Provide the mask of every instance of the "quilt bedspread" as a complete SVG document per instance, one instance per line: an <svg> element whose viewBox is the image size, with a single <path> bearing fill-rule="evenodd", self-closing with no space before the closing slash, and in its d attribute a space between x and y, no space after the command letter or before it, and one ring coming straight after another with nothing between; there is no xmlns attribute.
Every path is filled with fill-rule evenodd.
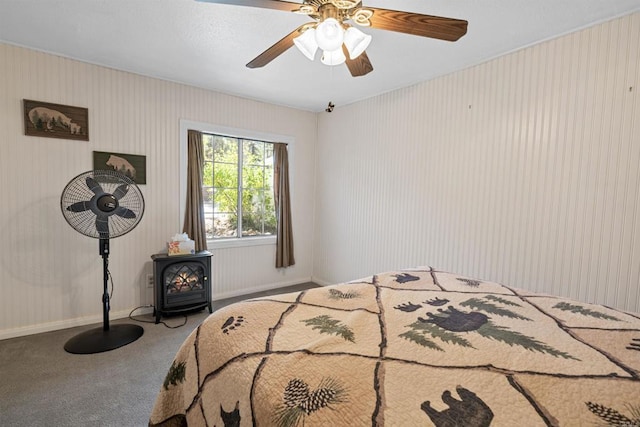
<svg viewBox="0 0 640 427"><path fill-rule="evenodd" d="M600 306L532 292L436 270L429 267L383 273L352 282L240 302L214 312L184 341L168 372L150 418L150 426L342 426L489 426L580 426L591 425L640 426L640 316Z"/></svg>

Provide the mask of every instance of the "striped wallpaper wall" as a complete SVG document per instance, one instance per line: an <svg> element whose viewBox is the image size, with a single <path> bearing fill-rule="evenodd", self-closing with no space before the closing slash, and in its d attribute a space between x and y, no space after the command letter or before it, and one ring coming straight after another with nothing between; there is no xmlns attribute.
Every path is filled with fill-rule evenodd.
<svg viewBox="0 0 640 427"><path fill-rule="evenodd" d="M214 299L313 279L323 284L349 280L385 270L425 264L516 286L640 311L640 124L640 14L635 14L522 50L467 70L317 115L215 93L10 46L0 44L0 182L3 206L0 210L0 234L3 240L0 262L0 339L101 320L101 264L96 241L74 232L59 214L59 193L71 177L91 168L91 151L115 151L148 156L147 184L142 189L148 206L143 221L133 232L112 241L111 267L115 284L112 318L127 315L135 306L151 303L151 291L143 285L151 266L150 255L163 249L165 240L179 230L179 119L293 136L292 179L297 266L282 273L272 268L273 246L220 249L214 255ZM24 136L21 103L24 98L88 107L92 141L86 142Z"/></svg>
<svg viewBox="0 0 640 427"><path fill-rule="evenodd" d="M351 280L385 270L423 265L497 281L517 287L563 295L640 312L640 13L636 13L513 53L469 69L348 106L337 106L333 113L319 115L314 258L314 279L323 283Z"/></svg>
<svg viewBox="0 0 640 427"><path fill-rule="evenodd" d="M0 292L0 339L102 320L102 261L98 252L98 241L75 232L65 221L60 211L59 198L66 183L77 174L92 169L92 150L145 155L147 160L147 184L141 187L146 203L144 217L135 230L111 241L110 269L114 280L111 318L126 316L134 307L152 303L152 290L146 287L145 277L152 269L150 255L162 251L167 240L181 230L179 181L180 119L260 132L290 136L293 140L291 161L292 187L296 266L285 271L276 271L274 245L214 250L213 295L215 299L249 292L257 288L274 287L307 281L312 275L313 175L317 120L315 114L238 98L63 58L14 46L0 44L0 191L2 203L0 210ZM22 115L23 98L89 108L90 142L25 136Z"/></svg>

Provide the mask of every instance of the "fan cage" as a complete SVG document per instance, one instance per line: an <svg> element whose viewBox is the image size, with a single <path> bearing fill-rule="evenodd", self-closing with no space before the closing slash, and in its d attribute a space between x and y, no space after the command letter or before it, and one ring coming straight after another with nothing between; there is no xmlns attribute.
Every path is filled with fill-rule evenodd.
<svg viewBox="0 0 640 427"><path fill-rule="evenodd" d="M141 191L134 181L127 176L115 170L94 170L82 173L73 178L65 187L61 196L61 209L64 217L70 226L83 235L94 238L105 238L106 236L100 234L96 226L97 215L90 209L80 212L74 212L67 209L71 205L80 202L89 202L95 195L87 183L87 178L91 178L97 182L104 193L113 194L122 185L128 186L128 192L118 200L118 205L130 210L135 214L135 218L125 218L112 213L108 217L108 238L115 238L123 235L135 228L142 218L144 211L144 199Z"/></svg>

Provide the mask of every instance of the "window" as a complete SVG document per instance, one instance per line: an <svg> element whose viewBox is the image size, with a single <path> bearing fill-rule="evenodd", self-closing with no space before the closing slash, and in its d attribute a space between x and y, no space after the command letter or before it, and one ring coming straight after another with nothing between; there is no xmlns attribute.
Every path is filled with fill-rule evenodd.
<svg viewBox="0 0 640 427"><path fill-rule="evenodd" d="M189 129L197 130L206 136L211 135L225 138L229 141L251 141L264 143L269 153L273 151L274 143L278 142L287 143L290 162L293 160L295 140L292 136L218 125L210 123L181 119L180 123L179 196L179 220L176 224L176 230L182 230L186 211L187 189L187 142ZM208 249L214 249L263 245L276 245L276 225L267 225L264 234L251 235L246 233L247 229L245 224L241 222L239 229L229 237L216 237L213 226L214 212L215 190L212 180L208 186L209 195L203 187L203 195L205 200L204 213L211 226L205 225L207 233ZM270 187L266 197L273 201L271 168L266 182ZM228 214L241 212L240 219L242 221L242 204L226 211ZM227 186L227 190L233 189L240 193L247 190L236 186ZM235 161L226 163L240 164L240 158L238 154ZM214 165L212 157L208 157L212 169ZM265 165L268 164L270 154L265 157ZM213 155L213 139L210 151ZM242 182L242 179L236 178L236 182ZM291 188L296 185L292 181ZM240 174L243 168L238 168ZM204 175L203 182L207 182ZM207 148L203 146L203 152ZM219 215L223 212L219 209ZM241 233L244 228L245 234Z"/></svg>
<svg viewBox="0 0 640 427"><path fill-rule="evenodd" d="M210 133L203 133L204 166L203 171L203 194L206 235L208 240L264 236L276 235L276 221L273 191L273 143Z"/></svg>

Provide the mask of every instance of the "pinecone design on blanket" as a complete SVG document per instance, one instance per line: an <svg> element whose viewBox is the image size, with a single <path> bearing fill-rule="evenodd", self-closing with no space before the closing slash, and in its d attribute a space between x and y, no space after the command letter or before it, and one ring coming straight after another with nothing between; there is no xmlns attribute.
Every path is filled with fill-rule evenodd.
<svg viewBox="0 0 640 427"><path fill-rule="evenodd" d="M309 385L304 381L298 378L293 378L288 382L283 394L283 405L276 410L276 420L278 426L285 427L298 425L300 419L310 415L324 408L341 403L346 402L346 392L339 382L330 378L323 379L315 390L311 391Z"/></svg>
<svg viewBox="0 0 640 427"><path fill-rule="evenodd" d="M640 426L640 406L636 405L627 404L627 409L631 411L634 419L630 418L613 408L593 402L586 402L588 409L595 415L604 421L606 426L627 426L631 427Z"/></svg>

